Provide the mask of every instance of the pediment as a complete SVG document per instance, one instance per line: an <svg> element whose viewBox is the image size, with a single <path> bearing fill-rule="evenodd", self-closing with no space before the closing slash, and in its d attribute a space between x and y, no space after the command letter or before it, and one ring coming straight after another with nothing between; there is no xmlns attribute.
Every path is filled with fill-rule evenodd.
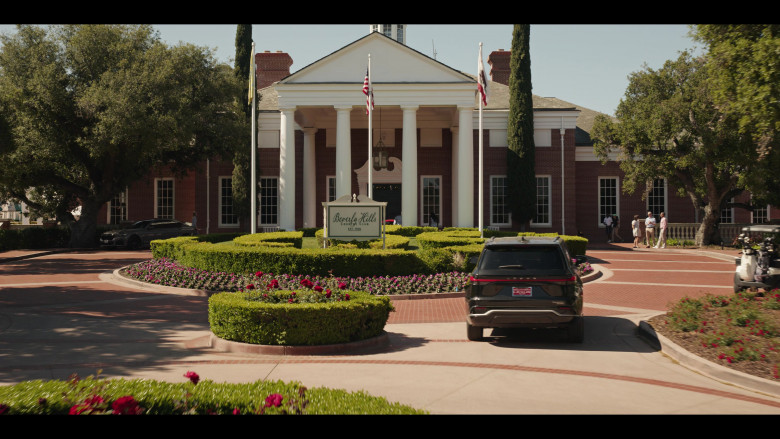
<svg viewBox="0 0 780 439"><path fill-rule="evenodd" d="M374 32L312 63L280 81L280 84L362 83L365 77L369 56L371 60L371 77L373 84L390 83L475 83L474 79L378 32Z"/></svg>

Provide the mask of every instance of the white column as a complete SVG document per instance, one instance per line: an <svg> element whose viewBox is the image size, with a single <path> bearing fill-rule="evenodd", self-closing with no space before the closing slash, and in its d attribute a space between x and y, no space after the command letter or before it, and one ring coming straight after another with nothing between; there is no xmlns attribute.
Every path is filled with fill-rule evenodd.
<svg viewBox="0 0 780 439"><path fill-rule="evenodd" d="M458 227L473 227L474 223L474 166L473 143L473 107L458 107L458 117L459 121L457 158L458 194Z"/></svg>
<svg viewBox="0 0 780 439"><path fill-rule="evenodd" d="M335 106L337 113L337 121L336 128L337 132L336 147L336 198L346 195L351 195L351 176L352 172L351 159L351 137L350 118L351 106Z"/></svg>
<svg viewBox="0 0 780 439"><path fill-rule="evenodd" d="M403 160L402 177L402 203L401 207L402 225L407 226L417 226L419 222L418 214L417 179L418 181L417 152L417 135L416 112L419 106L402 106L403 114L402 156Z"/></svg>
<svg viewBox="0 0 780 439"><path fill-rule="evenodd" d="M315 140L314 136L317 130L316 128L310 128L308 127L303 130L304 134L303 157L303 227L316 227L316 184L315 179L316 175L315 156Z"/></svg>
<svg viewBox="0 0 780 439"><path fill-rule="evenodd" d="M295 230L295 146L294 123L294 114L295 108L284 108L280 110L281 114L280 129L280 173L278 185L279 205L279 227L284 230L291 231Z"/></svg>
<svg viewBox="0 0 780 439"><path fill-rule="evenodd" d="M458 224L458 202L459 198L458 183L458 146L459 144L458 139L459 131L458 127L451 127L450 130L452 133L452 161L451 165L452 181L451 188L452 186L451 209L451 225L454 226Z"/></svg>

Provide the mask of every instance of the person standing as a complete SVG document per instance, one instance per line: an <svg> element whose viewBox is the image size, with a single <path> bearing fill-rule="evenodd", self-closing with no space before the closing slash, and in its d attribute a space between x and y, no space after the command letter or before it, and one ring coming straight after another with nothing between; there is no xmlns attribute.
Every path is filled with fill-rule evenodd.
<svg viewBox="0 0 780 439"><path fill-rule="evenodd" d="M659 229L658 240L657 245L656 243L655 248L666 248L666 240L668 221L666 217L664 212L661 212L660 215Z"/></svg>
<svg viewBox="0 0 780 439"><path fill-rule="evenodd" d="M648 211L648 215L645 221L646 246L646 248L650 248L653 244L655 233L656 221L652 213L653 212Z"/></svg>
<svg viewBox="0 0 780 439"><path fill-rule="evenodd" d="M612 217L609 213L604 217L603 222L604 226L605 224L605 228L607 239L607 243L611 243L612 233Z"/></svg>
<svg viewBox="0 0 780 439"><path fill-rule="evenodd" d="M612 241L615 242L623 242L622 238L619 234L619 229L620 221L618 215L613 215L612 228L613 228Z"/></svg>
<svg viewBox="0 0 780 439"><path fill-rule="evenodd" d="M634 215L634 218L631 224L632 228L632 233L634 240L634 247L632 248L638 248L641 239L639 215Z"/></svg>

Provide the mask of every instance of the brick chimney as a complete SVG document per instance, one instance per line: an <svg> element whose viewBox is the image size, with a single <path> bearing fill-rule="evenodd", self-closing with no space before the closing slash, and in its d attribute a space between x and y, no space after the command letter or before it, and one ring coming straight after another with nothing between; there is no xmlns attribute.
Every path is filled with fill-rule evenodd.
<svg viewBox="0 0 780 439"><path fill-rule="evenodd" d="M510 74L510 67L511 51L506 51L502 48L497 51L493 51L488 57L488 63L491 67L490 74L492 81L506 85L508 85L508 82Z"/></svg>
<svg viewBox="0 0 780 439"><path fill-rule="evenodd" d="M255 59L257 66L257 88L260 89L268 86L274 82L278 81L286 76L290 75L290 67L294 63L290 55L281 51L272 52L268 51L255 54Z"/></svg>

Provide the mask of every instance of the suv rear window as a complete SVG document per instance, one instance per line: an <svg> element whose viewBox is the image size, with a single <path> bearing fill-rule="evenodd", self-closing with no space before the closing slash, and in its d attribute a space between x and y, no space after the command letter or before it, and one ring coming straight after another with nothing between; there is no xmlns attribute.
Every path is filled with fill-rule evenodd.
<svg viewBox="0 0 780 439"><path fill-rule="evenodd" d="M486 247L480 260L479 272L504 273L508 271L512 274L519 275L539 273L547 274L560 273L567 271L560 247L555 246L494 246Z"/></svg>

